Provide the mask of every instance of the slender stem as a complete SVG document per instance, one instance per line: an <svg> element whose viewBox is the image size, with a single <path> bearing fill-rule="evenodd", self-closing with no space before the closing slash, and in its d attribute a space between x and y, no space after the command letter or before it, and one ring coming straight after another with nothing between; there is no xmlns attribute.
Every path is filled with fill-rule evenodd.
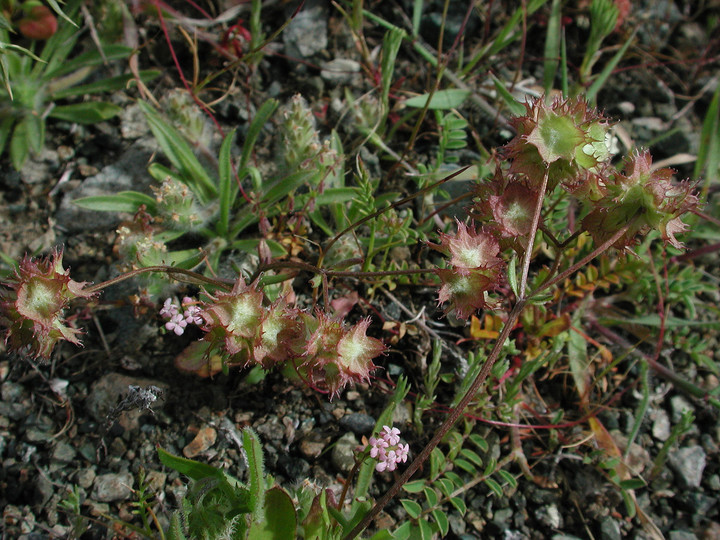
<svg viewBox="0 0 720 540"><path fill-rule="evenodd" d="M544 283L535 290L530 293L529 297L534 296L562 281L605 251L621 238L634 223L635 219L634 217L623 227L614 234L607 240L589 254L566 270Z"/></svg>
<svg viewBox="0 0 720 540"><path fill-rule="evenodd" d="M525 298L527 282L534 244L535 239L540 221L546 188L548 183L549 167L546 167L543 178L533 215L531 226L528 237L528 244L523 262L522 274L519 289L520 298Z"/></svg>
<svg viewBox="0 0 720 540"><path fill-rule="evenodd" d="M262 264L256 272L255 276L264 271L281 268L293 268L310 272L324 276L328 278L339 277L355 277L359 279L376 277L393 276L420 274L430 274L435 272L435 269L410 269L362 272L363 271L336 271L323 269L311 264L300 261L276 261Z"/></svg>
<svg viewBox="0 0 720 540"><path fill-rule="evenodd" d="M135 269L100 283L87 287L84 291L90 293L94 293L121 282L141 274L152 272L160 272L165 273L171 276L178 275L189 277L191 282L208 284L228 290L231 288L228 283L222 280L214 279L192 271L176 267L157 265L159 266L151 266Z"/></svg>

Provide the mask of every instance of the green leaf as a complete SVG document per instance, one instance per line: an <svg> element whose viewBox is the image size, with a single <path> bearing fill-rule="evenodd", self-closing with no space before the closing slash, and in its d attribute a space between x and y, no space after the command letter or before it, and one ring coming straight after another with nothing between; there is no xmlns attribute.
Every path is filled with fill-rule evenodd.
<svg viewBox="0 0 720 540"><path fill-rule="evenodd" d="M502 488L498 482L491 478L486 478L484 481L485 483L497 497L502 497L503 493Z"/></svg>
<svg viewBox="0 0 720 540"><path fill-rule="evenodd" d="M234 241L230 246L231 249L240 250L247 253L255 253L260 241L259 239L243 239ZM287 250L279 242L272 240L267 240L266 242L270 250L273 257L282 257L287 255Z"/></svg>
<svg viewBox="0 0 720 540"><path fill-rule="evenodd" d="M142 193L131 191L123 191L110 195L106 195L86 197L73 200L73 204L85 209L97 211L124 212L135 213L139 210L140 206L144 204L150 214L154 214L156 210L156 202L154 198Z"/></svg>
<svg viewBox="0 0 720 540"><path fill-rule="evenodd" d="M43 75L45 79L52 79L73 73L77 70L94 66L104 64L106 60L109 62L129 57L134 49L123 45L112 44L103 46L104 58L98 50L92 50L79 55L67 62L66 55L64 59L57 62L53 58L53 62L48 64L48 68Z"/></svg>
<svg viewBox="0 0 720 540"><path fill-rule="evenodd" d="M493 76L493 81L495 88L499 95L504 101L514 116L521 116L527 113L524 105L521 103L507 90L502 82Z"/></svg>
<svg viewBox="0 0 720 540"><path fill-rule="evenodd" d="M400 46L404 38L407 34L400 28L393 26L386 33L383 39L382 49L381 70L381 101L386 111L389 110L388 99L395 63Z"/></svg>
<svg viewBox="0 0 720 540"><path fill-rule="evenodd" d="M278 180L265 194L263 198L262 204L266 206L272 205L285 197L296 189L304 184L315 175L315 171L299 171Z"/></svg>
<svg viewBox="0 0 720 540"><path fill-rule="evenodd" d="M219 193L220 215L217 225L220 237L226 237L229 231L229 215L235 201L235 196L237 192L237 187L233 181L231 154L231 150L232 144L236 130L232 130L225 138L220 149L218 162L219 166Z"/></svg>
<svg viewBox="0 0 720 540"><path fill-rule="evenodd" d="M423 540L432 540L433 535L433 531L431 526L429 522L425 519L420 519L418 522L418 526L420 534L420 538Z"/></svg>
<svg viewBox="0 0 720 540"><path fill-rule="evenodd" d="M411 518L416 519L419 517L422 512L422 507L415 501L408 499L401 499L400 501L406 511Z"/></svg>
<svg viewBox="0 0 720 540"><path fill-rule="evenodd" d="M432 484L437 487L444 496L449 497L454 490L454 486L452 482L446 478L440 478Z"/></svg>
<svg viewBox="0 0 720 540"><path fill-rule="evenodd" d="M65 20L72 25L77 28L79 26L66 15L61 9L57 1L58 0L47 0L47 2L56 14Z"/></svg>
<svg viewBox="0 0 720 540"><path fill-rule="evenodd" d="M460 488L464 486L465 483L463 479L456 473L452 471L446 471L445 476L453 482L456 488Z"/></svg>
<svg viewBox="0 0 720 540"><path fill-rule="evenodd" d="M293 502L289 495L281 488L277 486L266 491L265 496L265 501L262 520L251 525L247 536L247 540L280 540L293 539L297 537L297 516Z"/></svg>
<svg viewBox="0 0 720 540"><path fill-rule="evenodd" d="M274 99L267 99L257 111L246 133L239 168L243 171L248 164L251 156L253 148L262 129L267 122L274 113L280 103Z"/></svg>
<svg viewBox="0 0 720 540"><path fill-rule="evenodd" d="M467 511L467 507L465 501L459 497L450 497L450 502L460 514L464 515Z"/></svg>
<svg viewBox="0 0 720 540"><path fill-rule="evenodd" d="M438 526L441 537L446 537L448 533L449 529L449 521L446 514L440 509L435 509L430 512L433 518Z"/></svg>
<svg viewBox="0 0 720 540"><path fill-rule="evenodd" d="M429 93L410 98L405 101L405 106L416 108L425 108L426 104L428 109L433 110L445 110L459 107L471 94L471 90L455 89L447 89L436 91L431 98Z"/></svg>
<svg viewBox="0 0 720 540"><path fill-rule="evenodd" d="M468 461L464 459L460 458L456 458L453 463L456 466L472 475L477 475L477 469Z"/></svg>
<svg viewBox="0 0 720 540"><path fill-rule="evenodd" d="M166 121L150 105L140 100L138 103L147 120L152 132L166 157L179 171L183 181L200 199L201 204L206 204L218 195L215 183L211 177L203 167L182 135Z"/></svg>
<svg viewBox="0 0 720 540"><path fill-rule="evenodd" d="M167 255L168 258L166 264L178 268L187 269L191 269L201 264L206 257L206 253L201 249L193 248L195 249L191 249L169 252Z"/></svg>
<svg viewBox="0 0 720 540"><path fill-rule="evenodd" d="M13 166L17 171L21 170L30 152L30 147L29 138L30 140L29 130L32 129L29 125L28 117L24 118L15 126L10 143L9 153Z"/></svg>
<svg viewBox="0 0 720 540"><path fill-rule="evenodd" d="M647 483L643 479L639 478L632 478L630 479L624 480L619 483L619 486L623 489L631 490L640 489L646 487Z"/></svg>
<svg viewBox="0 0 720 540"><path fill-rule="evenodd" d="M204 478L216 478L222 480L226 480L225 474L220 470L210 465L193 460L173 455L161 448L157 448L158 456L161 462L166 466L194 480L200 480Z"/></svg>
<svg viewBox="0 0 720 540"><path fill-rule="evenodd" d="M409 493L418 493L424 489L426 484L424 480L417 480L415 481L409 482L403 485L403 489Z"/></svg>
<svg viewBox="0 0 720 540"><path fill-rule="evenodd" d="M111 103L105 102L94 102L91 101L74 104L53 107L48 116L52 118L82 124L91 124L103 121L112 118L122 112L122 108Z"/></svg>
<svg viewBox="0 0 720 540"><path fill-rule="evenodd" d="M552 0L550 16L548 20L544 52L543 79L543 87L546 95L550 95L557 70L560 47L560 40L563 33L561 29L561 4L560 0Z"/></svg>
<svg viewBox="0 0 720 540"><path fill-rule="evenodd" d="M248 467L248 486L249 490L251 511L253 515L253 522L261 521L263 512L265 490L264 481L264 468L262 448L257 435L251 428L248 427L243 430L242 434L243 448L247 457Z"/></svg>
<svg viewBox="0 0 720 540"><path fill-rule="evenodd" d="M484 438L477 434L469 434L469 440L479 448L481 452L486 453L489 451L489 446Z"/></svg>
<svg viewBox="0 0 720 540"><path fill-rule="evenodd" d="M406 540L410 538L411 530L413 523L409 520L404 522L401 526L396 529L393 534L393 538L396 540Z"/></svg>
<svg viewBox="0 0 720 540"><path fill-rule="evenodd" d="M469 461L480 467L484 466L483 465L483 461L481 457L475 452L467 448L462 448L459 454Z"/></svg>
<svg viewBox="0 0 720 540"><path fill-rule="evenodd" d="M636 27L632 34L606 65L593 83L587 91L585 95L586 100L590 103L595 103L595 101L597 94L607 81L617 65L623 57L634 39L638 29Z"/></svg>
<svg viewBox="0 0 720 540"><path fill-rule="evenodd" d="M429 486L425 486L423 490L428 506L428 507L432 507L436 506L438 501L438 497L437 493L433 488Z"/></svg>
<svg viewBox="0 0 720 540"><path fill-rule="evenodd" d="M443 469L445 465L445 457L443 453L440 449L436 447L431 451L430 458L430 478L435 478Z"/></svg>
<svg viewBox="0 0 720 540"><path fill-rule="evenodd" d="M511 473L501 468L497 473L512 489L516 489L518 485L517 480Z"/></svg>
<svg viewBox="0 0 720 540"><path fill-rule="evenodd" d="M90 83L82 85L73 86L52 92L51 96L53 100L70 97L81 96L103 92L108 92L126 89L128 81L136 79L133 74L126 74L114 77L107 78ZM148 82L158 77L162 72L158 70L144 70L139 72L139 76L143 82Z"/></svg>

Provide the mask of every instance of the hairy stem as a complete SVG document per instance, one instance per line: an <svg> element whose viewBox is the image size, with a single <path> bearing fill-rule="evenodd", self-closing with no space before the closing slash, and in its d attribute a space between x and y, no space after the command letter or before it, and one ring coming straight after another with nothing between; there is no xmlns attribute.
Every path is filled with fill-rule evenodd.
<svg viewBox="0 0 720 540"><path fill-rule="evenodd" d="M159 266L152 266L135 269L100 283L87 287L85 291L91 293L99 292L107 287L121 282L141 274L152 272L161 272L173 276L181 275L186 277L188 282L202 284L207 284L230 290L231 286L226 281L208 277L193 271L169 266L157 265Z"/></svg>

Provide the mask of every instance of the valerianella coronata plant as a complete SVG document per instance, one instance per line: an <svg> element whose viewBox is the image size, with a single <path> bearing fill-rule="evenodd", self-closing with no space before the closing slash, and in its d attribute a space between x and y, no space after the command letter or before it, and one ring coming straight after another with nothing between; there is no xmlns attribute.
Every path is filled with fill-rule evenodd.
<svg viewBox="0 0 720 540"><path fill-rule="evenodd" d="M698 197L692 192L693 186L688 182L672 183L673 170L669 169L652 170L652 160L649 151L642 151L632 155L626 164L625 173L616 173L606 178L602 186L603 197L595 202L592 210L582 221L583 226L593 237L595 243L602 243L627 224L632 223L625 234L613 246L620 249L633 244L637 235L646 233L653 228L660 231L663 239L679 249L683 245L675 238L675 234L684 232L687 226L681 221L680 216L698 207Z"/></svg>
<svg viewBox="0 0 720 540"><path fill-rule="evenodd" d="M434 247L450 256L449 268L435 270L442 283L438 295L439 303L448 303L447 312L453 310L458 318L466 319L475 311L487 307L490 303L487 296L488 291L495 289L500 282L502 276L503 262L498 256L499 244L494 235L484 230L477 231L461 222L457 222L458 231L454 234L441 234L441 244Z"/></svg>
<svg viewBox="0 0 720 540"><path fill-rule="evenodd" d="M263 305L264 294L253 286L246 285L243 280L239 279L230 293L217 293L215 297L211 297L211 301L205 304L199 315L204 321L202 328L207 333L203 339L211 343L213 347L225 353L231 363L244 365L250 362L249 354L252 349L260 323L265 311Z"/></svg>
<svg viewBox="0 0 720 540"><path fill-rule="evenodd" d="M574 182L588 171L593 172L611 157L607 121L588 105L582 98L562 100L556 99L548 106L543 97L530 104L526 104L527 114L510 120L518 134L505 146L505 156L512 161L509 172L522 177L530 186L539 186L547 169L549 189L553 189L558 182Z"/></svg>
<svg viewBox="0 0 720 540"><path fill-rule="evenodd" d="M295 368L300 376L313 387L327 391L332 396L338 394L347 384L369 380L370 372L376 367L371 360L384 352L385 347L381 341L365 335L371 321L364 320L349 328L340 320L317 311L316 316L289 306L283 298L267 306L264 302L264 294L253 285L249 286L239 279L230 293L218 293L203 305L197 316L203 320L201 327L206 333L204 340L210 342L210 351L222 354L228 364L245 366L259 365L266 369L287 363Z"/></svg>
<svg viewBox="0 0 720 540"><path fill-rule="evenodd" d="M66 340L77 345L81 344L77 336L81 331L68 325L64 313L72 301L79 298L86 299L94 295L84 290L86 283L72 280L69 275L69 271L62 268L62 251L56 251L47 257L37 260L26 256L20 263L15 275L1 284L0 295L0 325L5 327L5 341L12 349L19 350L26 348L34 358L48 359L57 341Z"/></svg>
<svg viewBox="0 0 720 540"><path fill-rule="evenodd" d="M370 437L369 442L370 449L369 456L378 460L378 462L375 467L378 472L391 471L395 470L398 464L406 462L409 454L409 444L400 444L400 430L396 428L391 428L385 425L380 433L377 437Z"/></svg>
<svg viewBox="0 0 720 540"><path fill-rule="evenodd" d="M371 360L384 352L385 347L381 341L365 335L371 320L365 319L348 329L342 321L328 316L319 311L315 317L305 313L301 314L304 325L299 371L307 377L310 384L318 388L322 387L327 390L331 397L337 394L349 383L368 381L372 370L376 367Z"/></svg>

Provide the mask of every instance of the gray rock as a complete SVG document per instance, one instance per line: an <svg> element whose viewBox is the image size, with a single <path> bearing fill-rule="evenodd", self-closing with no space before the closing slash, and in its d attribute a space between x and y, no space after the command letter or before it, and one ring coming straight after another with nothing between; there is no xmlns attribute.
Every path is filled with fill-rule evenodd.
<svg viewBox="0 0 720 540"><path fill-rule="evenodd" d="M669 464L677 473L679 482L682 486L690 488L695 487L699 487L702 479L702 474L706 465L706 455L702 447L696 445L688 447L682 448L672 453L669 459Z"/></svg>
<svg viewBox="0 0 720 540"><path fill-rule="evenodd" d="M57 462L68 463L72 462L76 454L76 452L73 446L65 442L60 441L53 450L52 455L52 459Z"/></svg>
<svg viewBox="0 0 720 540"><path fill-rule="evenodd" d="M283 39L287 55L292 57L307 58L319 53L327 47L328 39L327 31L328 11L328 3L323 0L308 0L283 32Z"/></svg>
<svg viewBox="0 0 720 540"><path fill-rule="evenodd" d="M22 178L23 182L31 184L46 182L55 176L59 166L59 159L58 152L49 148L44 147L38 155L31 155L22 168Z"/></svg>
<svg viewBox="0 0 720 540"><path fill-rule="evenodd" d="M669 438L671 430L670 427L670 422L668 414L662 409L655 410L655 416L652 427L652 435L657 439L664 442Z"/></svg>
<svg viewBox="0 0 720 540"><path fill-rule="evenodd" d="M351 470L355 462L355 450L358 444L358 441L353 433L345 433L336 443L331 453L331 460L334 466L340 471L346 473Z"/></svg>
<svg viewBox="0 0 720 540"><path fill-rule="evenodd" d="M368 434L372 432L375 426L376 420L371 416L361 413L354 413L343 416L339 421L339 425L345 429L351 431L357 435Z"/></svg>
<svg viewBox="0 0 720 540"><path fill-rule="evenodd" d="M546 505L539 508L535 511L535 518L544 525L550 528L555 529L561 528L563 523L562 517L556 504L552 504Z"/></svg>
<svg viewBox="0 0 720 540"><path fill-rule="evenodd" d="M73 203L74 200L83 197L113 194L122 191L131 190L144 192L148 190L148 186L152 183L152 179L147 172L147 166L156 147L155 143L150 139L140 139L131 146L115 163L104 168L97 174L84 180L80 186L65 195L56 216L56 223L59 228L69 234L89 231L108 230L117 226L123 220L119 213L111 212L100 212L83 209Z"/></svg>
<svg viewBox="0 0 720 540"><path fill-rule="evenodd" d="M607 516L601 521L600 528L600 536L601 540L621 540L622 536L620 526L616 520L609 516Z"/></svg>
<svg viewBox="0 0 720 540"><path fill-rule="evenodd" d="M683 414L687 411L694 411L694 408L690 402L681 395L676 395L671 398L670 403L671 401L672 419L673 423L678 423L681 419Z"/></svg>
<svg viewBox="0 0 720 540"><path fill-rule="evenodd" d="M271 442L276 446L279 446L285 435L285 428L281 422L277 415L271 415L266 421L254 427L255 431L264 439Z"/></svg>
<svg viewBox="0 0 720 540"><path fill-rule="evenodd" d="M691 532L679 530L672 530L669 534L669 540L697 540L697 536Z"/></svg>
<svg viewBox="0 0 720 540"><path fill-rule="evenodd" d="M322 64L321 77L329 82L337 84L346 84L351 82L356 75L356 74L360 72L361 66L358 62L350 59L341 58L337 58Z"/></svg>
<svg viewBox="0 0 720 540"><path fill-rule="evenodd" d="M132 488L134 480L132 474L128 472L122 473L110 473L101 475L95 478L94 489L92 495L93 500L106 503L125 500L129 499L132 494Z"/></svg>
<svg viewBox="0 0 720 540"><path fill-rule="evenodd" d="M89 489L92 485L95 480L96 476L94 469L87 468L78 470L75 474L75 481L81 488L85 489Z"/></svg>
<svg viewBox="0 0 720 540"><path fill-rule="evenodd" d="M720 475L716 474L714 474L709 477L708 482L708 486L712 491L716 492L720 492Z"/></svg>
<svg viewBox="0 0 720 540"><path fill-rule="evenodd" d="M495 511L493 515L492 522L494 524L501 530L505 530L509 528L513 516L514 510L510 508L503 508Z"/></svg>
<svg viewBox="0 0 720 540"><path fill-rule="evenodd" d="M38 505L43 506L48 502L53 495L55 489L52 483L46 474L38 474L35 484L35 501Z"/></svg>
<svg viewBox="0 0 720 540"><path fill-rule="evenodd" d="M16 402L20 400L24 392L24 388L21 384L15 383L11 381L5 381L0 388L0 396L3 401L12 402Z"/></svg>

